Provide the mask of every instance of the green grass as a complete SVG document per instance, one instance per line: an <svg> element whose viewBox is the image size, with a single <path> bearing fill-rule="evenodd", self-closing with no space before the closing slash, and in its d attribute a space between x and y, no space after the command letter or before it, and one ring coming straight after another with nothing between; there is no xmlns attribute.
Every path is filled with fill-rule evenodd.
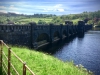
<svg viewBox="0 0 100 75"><path fill-rule="evenodd" d="M76 19L72 20L74 25L75 23L77 26L78 22L79 21L82 19Z"/></svg>
<svg viewBox="0 0 100 75"><path fill-rule="evenodd" d="M36 75L92 75L91 73L86 70L86 69L81 66L80 67L76 67L73 62L64 62L60 60L59 60L56 58L48 54L40 52L33 50L31 50L27 48L21 48L15 47L11 47L14 53L15 52L23 61L27 62L26 63L35 74ZM22 75L22 64L12 55L10 56L12 56L11 60L12 64L16 67L17 71L21 74L19 75ZM6 53L7 56L7 50L5 47L3 51ZM12 70L11 70L13 75L16 75L14 71ZM27 72L27 75L32 75L28 73L30 72ZM4 56L3 59L5 59Z"/></svg>
<svg viewBox="0 0 100 75"><path fill-rule="evenodd" d="M34 22L38 23L39 20L42 20L46 22L47 23L51 22L53 20L50 18L23 18L25 19L20 19L16 21L17 23L22 24L26 24L30 22Z"/></svg>

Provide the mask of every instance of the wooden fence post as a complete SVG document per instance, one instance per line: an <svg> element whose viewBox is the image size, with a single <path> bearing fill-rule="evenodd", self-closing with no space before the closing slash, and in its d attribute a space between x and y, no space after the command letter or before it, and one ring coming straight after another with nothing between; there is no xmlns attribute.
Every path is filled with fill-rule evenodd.
<svg viewBox="0 0 100 75"><path fill-rule="evenodd" d="M10 75L10 66L11 64L10 65L11 61L11 50L10 52L11 48L8 48L8 75Z"/></svg>
<svg viewBox="0 0 100 75"><path fill-rule="evenodd" d="M26 65L25 67L26 63L24 61L23 66L23 75L26 75Z"/></svg>
<svg viewBox="0 0 100 75"><path fill-rule="evenodd" d="M3 46L3 42L4 41L0 40L0 67L1 73L0 71L1 75L2 75L2 52Z"/></svg>

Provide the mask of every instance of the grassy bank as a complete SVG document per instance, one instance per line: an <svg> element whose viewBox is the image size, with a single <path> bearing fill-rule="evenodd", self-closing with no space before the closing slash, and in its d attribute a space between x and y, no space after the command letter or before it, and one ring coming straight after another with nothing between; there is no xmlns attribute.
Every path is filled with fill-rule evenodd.
<svg viewBox="0 0 100 75"><path fill-rule="evenodd" d="M21 48L15 47L11 47L14 52L24 61L26 62L26 63L30 68L36 75L93 75L89 72L86 72L88 71L84 68L81 67L83 66L78 67L73 64L73 62L65 62L61 61L56 58L54 58L54 57L47 54L44 54L44 53L32 50L30 50L27 48ZM22 64L17 60L16 59L13 55L10 56L12 56L11 60L14 65L19 73L21 74L19 75L22 75ZM5 48L4 51L6 54L7 56L7 51ZM15 75L15 72L12 70L13 75ZM26 75L31 75L27 72L28 74ZM4 57L3 58L4 60Z"/></svg>

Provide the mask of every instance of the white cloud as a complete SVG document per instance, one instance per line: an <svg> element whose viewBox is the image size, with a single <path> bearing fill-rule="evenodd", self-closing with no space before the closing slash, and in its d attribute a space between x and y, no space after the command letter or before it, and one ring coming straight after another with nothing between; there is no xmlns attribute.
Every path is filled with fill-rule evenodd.
<svg viewBox="0 0 100 75"><path fill-rule="evenodd" d="M59 12L64 12L64 9L58 9Z"/></svg>
<svg viewBox="0 0 100 75"><path fill-rule="evenodd" d="M44 10L43 8L44 12L64 12L65 10L64 11L64 6L61 4L58 4L54 5L52 7L50 6L44 6Z"/></svg>
<svg viewBox="0 0 100 75"><path fill-rule="evenodd" d="M62 7L62 4L57 4L53 7L55 8L59 8Z"/></svg>
<svg viewBox="0 0 100 75"><path fill-rule="evenodd" d="M18 14L22 14L20 12L16 11L7 11L10 12Z"/></svg>
<svg viewBox="0 0 100 75"><path fill-rule="evenodd" d="M20 12L14 11L13 12L17 14L22 14Z"/></svg>
<svg viewBox="0 0 100 75"><path fill-rule="evenodd" d="M18 8L13 5L9 5L8 7L4 6L0 6L0 12L7 13L7 12L11 12L15 13L20 14L19 11L17 11Z"/></svg>
<svg viewBox="0 0 100 75"><path fill-rule="evenodd" d="M14 5L10 5L9 8L9 10L16 10L19 9L14 6Z"/></svg>
<svg viewBox="0 0 100 75"><path fill-rule="evenodd" d="M45 12L50 12L48 11L42 11Z"/></svg>
<svg viewBox="0 0 100 75"><path fill-rule="evenodd" d="M0 10L0 12L7 13L7 11L5 10Z"/></svg>
<svg viewBox="0 0 100 75"><path fill-rule="evenodd" d="M6 9L6 7L4 6L0 6L0 9Z"/></svg>
<svg viewBox="0 0 100 75"><path fill-rule="evenodd" d="M53 4L48 4L48 5L44 3L45 4L35 3L37 4L33 3L32 3L18 2L9 2L4 4L8 5L10 6L6 7L5 11L6 10L9 12L15 12L20 13L18 12L23 13L32 13L30 14L35 13L48 12L52 12L50 13L55 12L64 12L64 8L66 8L62 5L64 4L58 4L60 3L56 4L55 3ZM3 7L2 6L2 8L3 8Z"/></svg>

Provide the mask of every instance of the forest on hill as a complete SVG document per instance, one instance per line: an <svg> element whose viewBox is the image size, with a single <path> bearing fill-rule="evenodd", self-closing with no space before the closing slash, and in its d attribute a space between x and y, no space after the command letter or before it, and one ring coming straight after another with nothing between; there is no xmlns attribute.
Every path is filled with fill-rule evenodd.
<svg viewBox="0 0 100 75"><path fill-rule="evenodd" d="M49 14L38 14L30 15L18 14L9 12L7 13L0 13L0 24L7 24L11 23L16 24L27 24L31 22L36 22L38 24L47 24L51 23L56 24L62 24L60 23L64 24L66 19L67 20L74 21L72 22L76 25L79 20L84 20L86 23L91 24L91 23L95 25L100 25L100 10L97 11L91 12L84 11L86 12L84 12L79 14L75 14L61 15L57 16L59 15Z"/></svg>

